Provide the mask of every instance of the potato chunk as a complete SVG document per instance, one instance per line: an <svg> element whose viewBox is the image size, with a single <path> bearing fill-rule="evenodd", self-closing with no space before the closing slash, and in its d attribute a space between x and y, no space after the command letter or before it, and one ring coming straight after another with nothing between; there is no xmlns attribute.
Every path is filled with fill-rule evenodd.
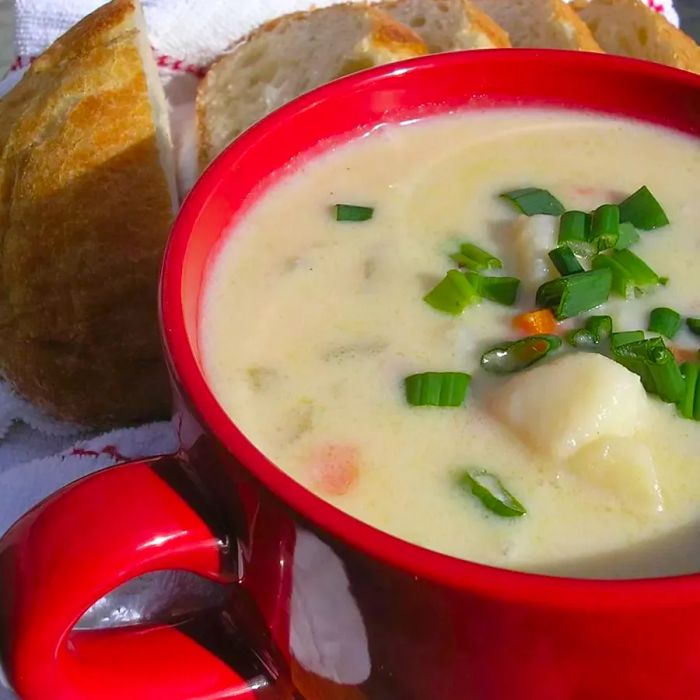
<svg viewBox="0 0 700 700"><path fill-rule="evenodd" d="M516 375L494 392L490 402L490 411L506 424L525 442L533 448L557 459L567 458L585 445L607 436L629 436L636 432L648 417L648 399L638 377L614 361L597 354L575 353L564 356Z"/></svg>
<svg viewBox="0 0 700 700"><path fill-rule="evenodd" d="M513 237L517 259L516 263L519 276L527 287L535 287L556 275L556 271L547 253L557 246L558 231L557 227L559 218L546 215L520 216L514 224Z"/></svg>
<svg viewBox="0 0 700 700"><path fill-rule="evenodd" d="M613 437L594 442L577 452L567 463L567 471L589 485L604 491L618 500L622 507L633 512L645 513L652 512L659 512L663 510L663 499L655 462L649 447L636 438Z"/></svg>

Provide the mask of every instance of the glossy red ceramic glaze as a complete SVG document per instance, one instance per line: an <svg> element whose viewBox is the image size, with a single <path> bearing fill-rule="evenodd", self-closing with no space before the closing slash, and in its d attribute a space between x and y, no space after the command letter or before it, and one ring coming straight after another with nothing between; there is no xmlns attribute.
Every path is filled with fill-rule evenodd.
<svg viewBox="0 0 700 700"><path fill-rule="evenodd" d="M515 573L465 562L412 546L355 520L312 495L275 467L246 440L215 401L200 369L197 336L199 298L208 262L222 235L241 214L255 192L298 156L376 125L458 109L512 106L552 106L625 115L700 135L700 77L650 64L594 54L507 50L436 55L351 76L302 97L246 132L207 170L187 200L174 227L164 263L161 297L163 333L175 389L175 412L182 448L181 456L117 467L77 483L38 507L16 525L0 544L0 652L11 679L25 700L113 700L126 697L177 700L243 697L398 700L505 700L671 700L700 697L700 576L625 582L585 581ZM84 610L105 592L141 572L180 567L220 581L236 580L227 610L180 626L80 632L71 629ZM242 634L255 651L255 663L244 663L234 651Z"/></svg>

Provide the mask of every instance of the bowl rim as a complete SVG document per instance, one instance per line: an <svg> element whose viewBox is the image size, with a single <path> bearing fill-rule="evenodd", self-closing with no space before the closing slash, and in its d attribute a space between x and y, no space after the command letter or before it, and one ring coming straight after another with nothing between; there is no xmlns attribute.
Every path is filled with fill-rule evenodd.
<svg viewBox="0 0 700 700"><path fill-rule="evenodd" d="M207 207L218 179L230 177L233 163L244 154L259 147L267 131L319 103L380 84L384 79L412 73L428 74L437 68L456 70L483 69L491 64L512 62L514 71L522 61L535 61L548 69L581 70L605 68L618 77L630 74L679 83L686 89L700 92L700 76L648 62L604 54L550 50L516 49L491 49L430 55L377 67L338 79L291 101L247 130L232 143L208 167L185 200L173 226L163 262L159 299L161 326L169 368L175 384L202 425L267 489L305 520L349 546L389 566L445 587L507 601L580 609L612 609L675 606L681 602L700 601L700 573L655 578L610 580L563 577L510 570L456 558L406 541L360 521L310 492L267 459L242 433L217 402L201 371L186 326L183 298L183 271L188 244L200 213Z"/></svg>

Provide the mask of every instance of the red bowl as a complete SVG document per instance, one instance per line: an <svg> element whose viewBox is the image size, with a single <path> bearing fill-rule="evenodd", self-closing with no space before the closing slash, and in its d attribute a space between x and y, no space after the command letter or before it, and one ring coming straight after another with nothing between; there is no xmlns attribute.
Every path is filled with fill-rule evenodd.
<svg viewBox="0 0 700 700"><path fill-rule="evenodd" d="M282 108L242 135L206 171L184 204L172 231L162 274L161 305L163 335L175 391L175 417L182 448L180 455L115 467L65 489L23 518L0 543L0 653L12 681L27 700L138 697L180 699L246 696L332 698L522 700L661 700L700 696L700 575L632 581L578 580L512 572L459 560L412 545L355 520L307 491L272 464L241 433L215 400L200 367L197 331L201 290L213 249L250 204L299 154L314 154L375 125L463 109L554 107L626 116L700 135L700 77L653 64L597 54L548 51L492 50L435 55L371 70L326 85ZM240 582L223 612L179 625L112 631L71 631L83 611L101 595L137 574L164 568L186 568L216 580Z"/></svg>

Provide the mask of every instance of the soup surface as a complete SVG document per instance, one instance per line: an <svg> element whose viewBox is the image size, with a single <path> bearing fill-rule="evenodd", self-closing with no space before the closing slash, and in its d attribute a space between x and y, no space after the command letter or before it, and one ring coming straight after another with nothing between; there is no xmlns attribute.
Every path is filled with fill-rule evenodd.
<svg viewBox="0 0 700 700"><path fill-rule="evenodd" d="M666 212L671 225L641 231L630 249L668 282L630 287L629 299L611 292L607 302L545 330L563 338L593 315L610 315L615 332L647 329L651 309L670 306L685 317L700 316L700 289L696 266L700 249L700 146L693 138L628 120L557 110L491 110L433 117L405 125L387 125L297 166L258 199L212 259L201 308L200 341L205 372L220 403L257 447L295 479L346 512L389 533L437 551L506 568L588 577L633 577L700 571L700 423L681 417L678 407L644 390L639 375L616 360L604 337L598 345L575 348L565 341L529 368L501 375L481 365L482 355L495 345L534 334L518 315L538 308L536 293L541 284L561 277L547 253L558 246L559 215L525 215L500 194L531 186L547 190L569 210L589 212L606 203L618 203L646 185ZM467 241L500 258L503 267L480 270L476 275L516 277L521 281L514 306L472 297L462 313L445 313L423 299L461 261L450 258ZM411 405L404 378L424 372L467 372L472 380L461 406ZM683 325L666 346L695 359L698 339ZM367 206L371 211L350 210L351 221L337 221L337 203ZM588 271L594 252L582 246L577 261Z"/></svg>

